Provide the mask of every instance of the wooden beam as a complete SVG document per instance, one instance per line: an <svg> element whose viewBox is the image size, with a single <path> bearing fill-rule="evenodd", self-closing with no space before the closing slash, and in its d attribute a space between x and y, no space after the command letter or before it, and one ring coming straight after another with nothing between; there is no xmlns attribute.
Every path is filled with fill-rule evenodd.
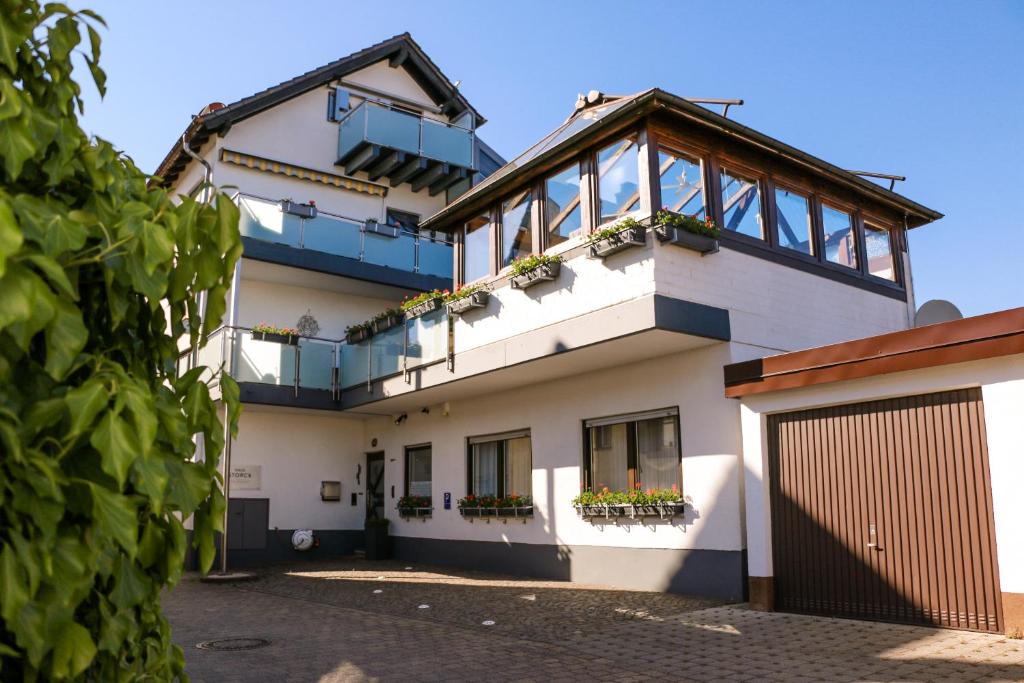
<svg viewBox="0 0 1024 683"><path fill-rule="evenodd" d="M382 177L386 176L406 161L406 153L402 151L396 150L385 155L378 161L367 169L368 178L372 181L375 181Z"/></svg>
<svg viewBox="0 0 1024 683"><path fill-rule="evenodd" d="M429 161L422 157L417 156L410 159L402 166L390 174L389 179L389 183L390 187L396 187L401 184L420 174L427 169Z"/></svg>
<svg viewBox="0 0 1024 683"><path fill-rule="evenodd" d="M455 168L445 176L432 183L429 187L429 196L435 196L466 177L467 173L465 168Z"/></svg>
<svg viewBox="0 0 1024 683"><path fill-rule="evenodd" d="M403 47L389 58L389 66L392 68L396 68L404 64L410 54L407 48Z"/></svg>
<svg viewBox="0 0 1024 683"><path fill-rule="evenodd" d="M345 170L347 175L351 175L363 169L377 159L381 153L381 149L379 145L367 144L363 149L350 158L345 165Z"/></svg>
<svg viewBox="0 0 1024 683"><path fill-rule="evenodd" d="M412 191L417 192L428 186L440 178L448 174L449 168L448 163L437 163L426 171L417 176L412 182Z"/></svg>

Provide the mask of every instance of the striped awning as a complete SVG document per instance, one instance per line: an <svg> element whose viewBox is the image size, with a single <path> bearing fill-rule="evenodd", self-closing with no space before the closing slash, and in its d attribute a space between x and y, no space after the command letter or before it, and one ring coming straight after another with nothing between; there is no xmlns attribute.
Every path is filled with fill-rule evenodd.
<svg viewBox="0 0 1024 683"><path fill-rule="evenodd" d="M221 149L220 161L241 166L255 170L283 175L339 188L383 197L387 195L388 186L357 179L347 176L329 173L226 149Z"/></svg>

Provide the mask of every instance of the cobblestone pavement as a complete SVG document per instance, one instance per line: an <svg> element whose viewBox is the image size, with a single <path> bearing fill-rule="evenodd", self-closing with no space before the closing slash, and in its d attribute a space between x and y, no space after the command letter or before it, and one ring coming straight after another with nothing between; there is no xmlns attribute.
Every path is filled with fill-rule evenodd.
<svg viewBox="0 0 1024 683"><path fill-rule="evenodd" d="M277 681L650 681L1024 681L1024 642L984 634L755 611L682 596L521 579L427 567L355 560L267 570L254 582L230 585L205 584L190 575L163 600L176 640L185 650L188 672L196 682ZM267 648L226 653L195 648L198 642L230 637L257 637L271 641Z"/></svg>

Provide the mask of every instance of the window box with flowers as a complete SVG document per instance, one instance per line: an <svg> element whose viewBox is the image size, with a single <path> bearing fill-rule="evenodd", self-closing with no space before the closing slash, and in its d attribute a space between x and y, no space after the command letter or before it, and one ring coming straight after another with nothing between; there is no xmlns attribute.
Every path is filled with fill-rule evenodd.
<svg viewBox="0 0 1024 683"><path fill-rule="evenodd" d="M654 517L671 521L673 517L682 515L690 503L688 498L683 496L674 485L669 489L637 489L629 491L610 491L606 486L597 492L587 489L571 501L581 517L591 520L601 518L608 520L631 519Z"/></svg>
<svg viewBox="0 0 1024 683"><path fill-rule="evenodd" d="M596 231L590 235L587 242L592 256L604 258L633 247L645 246L646 242L646 226L633 218L626 218L606 228Z"/></svg>
<svg viewBox="0 0 1024 683"><path fill-rule="evenodd" d="M347 344L357 344L367 340L371 337L373 333L370 323L365 322L349 326L345 330L345 336Z"/></svg>
<svg viewBox="0 0 1024 683"><path fill-rule="evenodd" d="M254 340L264 341L294 346L298 346L299 332L296 328L278 327L261 322L252 327L251 333Z"/></svg>
<svg viewBox="0 0 1024 683"><path fill-rule="evenodd" d="M512 519L521 519L525 522L529 518L533 518L533 505L531 496L523 496L513 493L503 497L498 497L489 495L477 496L470 494L458 501L458 507L461 515L471 522L475 519L482 518L486 519L495 518L505 521Z"/></svg>
<svg viewBox="0 0 1024 683"><path fill-rule="evenodd" d="M485 308L489 300L489 291L481 285L472 285L465 287L459 287L450 295L446 299L447 306L450 314L459 315L461 316L474 309Z"/></svg>
<svg viewBox="0 0 1024 683"><path fill-rule="evenodd" d="M526 289L542 282L555 280L559 277L563 257L556 255L537 254L517 259L512 262L510 272L510 283L512 288L519 289Z"/></svg>
<svg viewBox="0 0 1024 683"><path fill-rule="evenodd" d="M404 321L404 315L401 309L395 308L388 309L376 315L370 322L371 329L374 334L380 334L397 326Z"/></svg>
<svg viewBox="0 0 1024 683"><path fill-rule="evenodd" d="M440 309L444 303L445 299L451 293L447 290L436 290L424 292L410 299L402 300L401 309L405 315L406 319L410 319L420 317L436 311Z"/></svg>
<svg viewBox="0 0 1024 683"><path fill-rule="evenodd" d="M400 517L404 519L425 519L431 517L433 509L432 504L432 500L430 496L416 496L408 495L400 498L396 506Z"/></svg>
<svg viewBox="0 0 1024 683"><path fill-rule="evenodd" d="M718 237L720 233L720 228L710 216L702 220L695 215L691 216L673 212L663 209L656 214L655 221L655 234L661 242L668 243L698 252L704 255L717 252L719 248Z"/></svg>

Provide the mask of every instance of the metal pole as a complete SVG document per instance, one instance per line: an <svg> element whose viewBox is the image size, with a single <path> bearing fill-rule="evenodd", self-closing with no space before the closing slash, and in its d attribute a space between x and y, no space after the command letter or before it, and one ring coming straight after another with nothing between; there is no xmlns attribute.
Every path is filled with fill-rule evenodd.
<svg viewBox="0 0 1024 683"><path fill-rule="evenodd" d="M230 484L232 440L228 411L222 395L222 404L224 408L224 451L223 486L225 501L223 517L223 528L221 536L221 556L220 571L225 574L228 570L228 528L230 497ZM238 342L234 337L237 333L238 303L242 263L240 259L236 266L229 295L228 326L233 336L232 345L232 360L234 355L234 344Z"/></svg>

